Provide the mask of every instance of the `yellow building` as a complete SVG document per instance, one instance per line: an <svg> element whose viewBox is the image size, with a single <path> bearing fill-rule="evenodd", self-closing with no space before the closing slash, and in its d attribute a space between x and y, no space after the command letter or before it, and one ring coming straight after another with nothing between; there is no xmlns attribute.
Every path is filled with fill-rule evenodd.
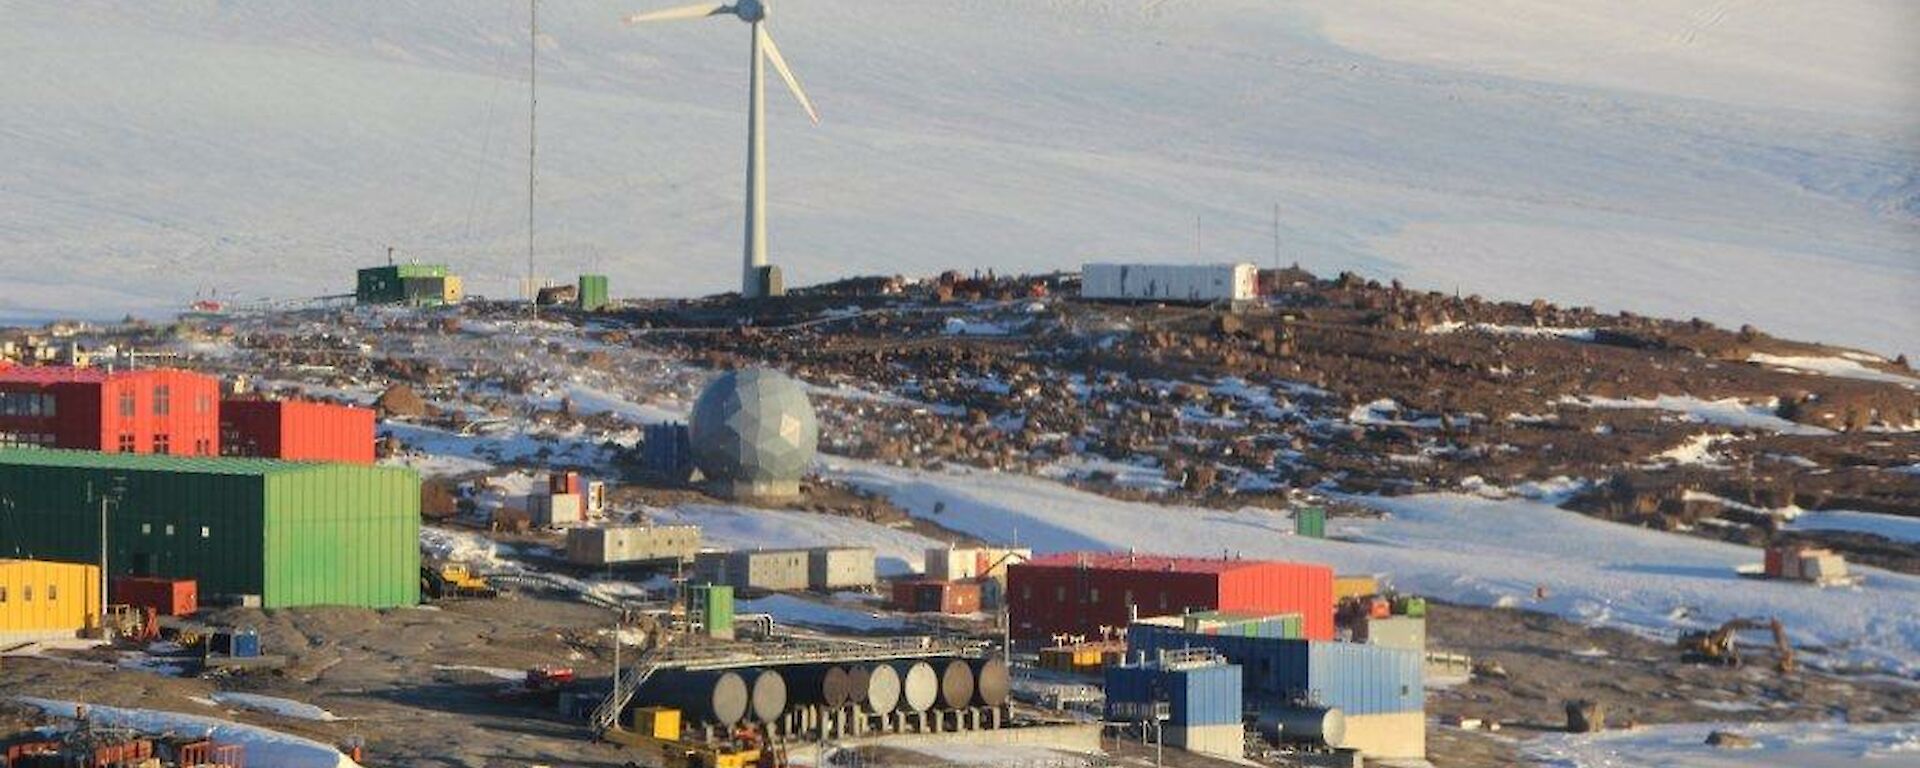
<svg viewBox="0 0 1920 768"><path fill-rule="evenodd" d="M99 626L101 608L99 569L95 565L43 561L0 559L0 643L77 637L82 631Z"/></svg>

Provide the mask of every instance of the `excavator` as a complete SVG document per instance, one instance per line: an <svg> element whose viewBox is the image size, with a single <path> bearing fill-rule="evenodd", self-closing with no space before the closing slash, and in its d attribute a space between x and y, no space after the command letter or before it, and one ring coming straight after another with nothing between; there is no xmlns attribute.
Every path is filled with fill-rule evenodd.
<svg viewBox="0 0 1920 768"><path fill-rule="evenodd" d="M436 564L423 564L421 568L421 596L432 599L465 598L495 598L500 592L488 579L475 572L467 566L459 563L444 562Z"/></svg>
<svg viewBox="0 0 1920 768"><path fill-rule="evenodd" d="M1736 618L1711 631L1689 631L1681 634L1677 644L1682 653L1682 661L1738 667L1743 663L1735 644L1736 635L1742 631L1767 630L1772 634L1776 660L1775 669L1782 674L1791 674L1795 668L1794 652L1787 639L1783 624L1778 618L1760 619L1744 619Z"/></svg>

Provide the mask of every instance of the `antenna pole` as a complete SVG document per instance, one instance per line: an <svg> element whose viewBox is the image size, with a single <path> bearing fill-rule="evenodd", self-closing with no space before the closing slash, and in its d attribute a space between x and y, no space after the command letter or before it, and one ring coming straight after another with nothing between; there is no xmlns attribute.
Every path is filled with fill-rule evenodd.
<svg viewBox="0 0 1920 768"><path fill-rule="evenodd" d="M535 278L535 211L537 128L537 51L538 39L537 0L529 0L530 37L529 58L529 142L527 288L530 310L537 313Z"/></svg>

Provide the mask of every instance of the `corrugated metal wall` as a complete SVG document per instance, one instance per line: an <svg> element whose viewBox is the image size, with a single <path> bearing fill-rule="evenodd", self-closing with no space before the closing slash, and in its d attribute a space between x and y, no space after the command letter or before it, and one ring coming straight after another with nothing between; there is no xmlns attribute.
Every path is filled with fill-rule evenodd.
<svg viewBox="0 0 1920 768"><path fill-rule="evenodd" d="M1101 626L1124 626L1130 621L1129 602L1137 607L1140 616L1178 614L1184 611L1221 608L1218 573L1126 571L1087 569L1069 565L1040 565L1028 563L1010 566L1007 597L1013 636L1025 638L1044 637L1055 633L1096 634Z"/></svg>
<svg viewBox="0 0 1920 768"><path fill-rule="evenodd" d="M100 585L97 566L87 564L9 560L0 560L0 638L19 638L76 634L79 630L98 625L100 613Z"/></svg>
<svg viewBox="0 0 1920 768"><path fill-rule="evenodd" d="M1362 644L1186 633L1175 628L1136 624L1127 630L1129 652L1146 652L1150 657L1160 651L1188 648L1211 648L1243 668L1243 684L1248 696L1268 700L1284 700L1303 696L1354 714L1367 714L1418 711L1424 708L1423 655L1416 651Z"/></svg>
<svg viewBox="0 0 1920 768"><path fill-rule="evenodd" d="M13 504L9 514L0 515L0 556L88 562L99 558L100 494L111 488L123 489L109 516L109 573L196 579L202 595L259 595L267 607L321 604L385 607L418 603L419 479L412 471L347 465L285 464L243 459L177 459L80 454L65 458L42 452L12 464L0 450L0 489ZM74 462L74 466L46 466L47 461Z"/></svg>
<svg viewBox="0 0 1920 768"><path fill-rule="evenodd" d="M418 604L420 480L412 471L335 464L272 475L267 484L266 497L264 607L328 604L387 607Z"/></svg>
<svg viewBox="0 0 1920 768"><path fill-rule="evenodd" d="M1348 715L1362 715L1418 711L1424 708L1423 653L1407 649L1349 643L1310 643L1308 647L1309 666L1302 684L1321 702L1342 708Z"/></svg>
<svg viewBox="0 0 1920 768"><path fill-rule="evenodd" d="M1242 721L1242 670L1238 665L1227 664L1187 669L1166 669L1150 664L1143 666L1108 666L1104 673L1109 718L1115 717L1114 703L1138 704L1159 701L1169 704L1172 726L1238 725Z"/></svg>
<svg viewBox="0 0 1920 768"><path fill-rule="evenodd" d="M1334 622L1333 573L1331 568L1319 565L1295 563L1262 562L1224 572L1220 579L1220 609L1225 610L1270 613L1300 613L1303 618L1303 633L1308 639L1331 640L1335 632Z"/></svg>
<svg viewBox="0 0 1920 768"><path fill-rule="evenodd" d="M204 594L259 594L261 585L262 493L261 477L246 475L215 475L116 470L98 467L55 467L11 465L0 459L0 488L14 504L8 515L0 516L0 556L87 562L99 559L100 495L115 486L124 489L109 516L109 570L112 575L149 575L197 579Z"/></svg>

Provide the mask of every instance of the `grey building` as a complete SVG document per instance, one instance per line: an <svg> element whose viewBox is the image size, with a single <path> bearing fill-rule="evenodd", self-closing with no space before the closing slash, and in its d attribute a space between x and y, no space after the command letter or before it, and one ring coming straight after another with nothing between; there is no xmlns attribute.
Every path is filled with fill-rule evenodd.
<svg viewBox="0 0 1920 768"><path fill-rule="evenodd" d="M661 561L689 562L693 560L700 547L700 528L696 526L613 525L602 527L576 527L568 531L566 547L568 561L590 566Z"/></svg>
<svg viewBox="0 0 1920 768"><path fill-rule="evenodd" d="M876 551L870 547L822 547L809 550L809 587L816 590L857 589L872 589L876 582Z"/></svg>
<svg viewBox="0 0 1920 768"><path fill-rule="evenodd" d="M727 552L700 552L696 557L696 582L727 585L741 591L805 591L809 586L809 551L796 549L792 550L746 550Z"/></svg>
<svg viewBox="0 0 1920 768"><path fill-rule="evenodd" d="M1427 643L1426 619L1422 617L1393 616L1384 618L1365 618L1354 625L1354 637L1355 641L1386 647L1425 651Z"/></svg>

